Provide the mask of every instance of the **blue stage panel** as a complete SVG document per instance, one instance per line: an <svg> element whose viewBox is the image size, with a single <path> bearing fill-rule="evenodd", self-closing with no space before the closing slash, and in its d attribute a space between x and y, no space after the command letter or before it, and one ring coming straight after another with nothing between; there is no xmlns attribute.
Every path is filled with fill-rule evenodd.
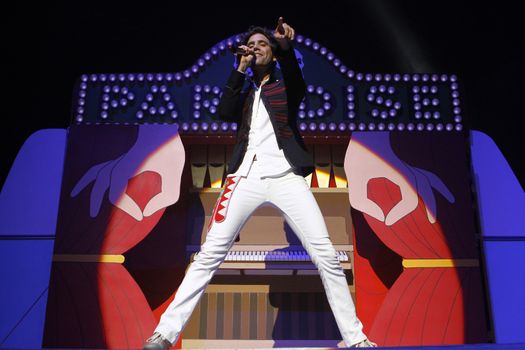
<svg viewBox="0 0 525 350"><path fill-rule="evenodd" d="M525 304L524 300L525 292L525 241L484 241L487 269L487 274L495 332L496 342L501 343L525 343L525 334L524 330L525 320Z"/></svg>
<svg viewBox="0 0 525 350"><path fill-rule="evenodd" d="M41 348L45 316L47 297L54 240L39 240L0 240L0 280L2 284L0 291L0 336L0 348Z"/></svg>
<svg viewBox="0 0 525 350"><path fill-rule="evenodd" d="M45 129L36 132L28 138L18 153L0 194L0 236L54 236L55 234L66 144L66 129Z"/></svg>
<svg viewBox="0 0 525 350"><path fill-rule="evenodd" d="M498 147L488 135L478 131L471 131L472 164L476 182L476 188L480 217L481 233L486 237L525 237L525 225L523 221L523 213L525 213L525 194L518 180Z"/></svg>

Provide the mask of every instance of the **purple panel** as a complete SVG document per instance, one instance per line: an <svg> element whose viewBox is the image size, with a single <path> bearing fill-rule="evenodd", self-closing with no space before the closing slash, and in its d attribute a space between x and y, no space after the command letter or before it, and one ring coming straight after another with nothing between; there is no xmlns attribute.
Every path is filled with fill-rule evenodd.
<svg viewBox="0 0 525 350"><path fill-rule="evenodd" d="M525 281L525 241L486 241L484 244L487 268L487 275L490 291L492 312L495 334L497 343L525 343L525 332L523 332L523 325L525 325L525 301L524 297Z"/></svg>
<svg viewBox="0 0 525 350"><path fill-rule="evenodd" d="M0 236L55 236L60 191L66 143L66 129L46 129L37 131L27 139L18 154L5 182L0 195Z"/></svg>
<svg viewBox="0 0 525 350"><path fill-rule="evenodd" d="M0 292L0 348L41 348L42 344L47 297L54 240L36 239L38 240L0 240L0 279L1 283Z"/></svg>
<svg viewBox="0 0 525 350"><path fill-rule="evenodd" d="M525 237L525 225L523 221L523 215L525 211L525 194L515 175L496 144L489 136L479 131L471 131L471 140L472 161L480 214L481 233L486 237Z"/></svg>

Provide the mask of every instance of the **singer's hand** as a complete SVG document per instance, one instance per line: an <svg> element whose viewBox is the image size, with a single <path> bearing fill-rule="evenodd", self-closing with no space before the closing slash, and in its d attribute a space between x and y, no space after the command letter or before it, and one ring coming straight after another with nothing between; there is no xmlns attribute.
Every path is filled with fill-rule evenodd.
<svg viewBox="0 0 525 350"><path fill-rule="evenodd" d="M286 23L284 23L284 21L283 17L279 17L276 29L275 28L274 35L275 39L277 40L282 49L286 50L289 46L288 42L294 40L295 34L295 30L290 26Z"/></svg>
<svg viewBox="0 0 525 350"><path fill-rule="evenodd" d="M242 53L237 53L237 57L239 61L239 65L237 70L241 72L243 74L246 70L251 64L255 56L255 53L253 49L245 45L240 45L237 50Z"/></svg>

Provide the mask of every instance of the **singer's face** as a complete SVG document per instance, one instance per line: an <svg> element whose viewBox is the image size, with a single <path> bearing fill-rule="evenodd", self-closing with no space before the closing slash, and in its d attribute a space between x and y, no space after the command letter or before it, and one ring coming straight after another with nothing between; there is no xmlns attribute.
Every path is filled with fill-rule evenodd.
<svg viewBox="0 0 525 350"><path fill-rule="evenodd" d="M264 34L256 33L249 38L247 44L248 47L254 50L255 54L255 60L254 64L257 65L262 66L270 64L275 59L268 39Z"/></svg>

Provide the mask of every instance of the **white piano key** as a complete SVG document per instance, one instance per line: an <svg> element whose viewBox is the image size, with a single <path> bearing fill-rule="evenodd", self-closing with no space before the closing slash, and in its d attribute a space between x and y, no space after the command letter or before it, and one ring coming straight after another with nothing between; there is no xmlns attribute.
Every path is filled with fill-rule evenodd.
<svg viewBox="0 0 525 350"><path fill-rule="evenodd" d="M342 261L349 261L349 258L346 252L344 251L342 251L342 257L343 257Z"/></svg>

